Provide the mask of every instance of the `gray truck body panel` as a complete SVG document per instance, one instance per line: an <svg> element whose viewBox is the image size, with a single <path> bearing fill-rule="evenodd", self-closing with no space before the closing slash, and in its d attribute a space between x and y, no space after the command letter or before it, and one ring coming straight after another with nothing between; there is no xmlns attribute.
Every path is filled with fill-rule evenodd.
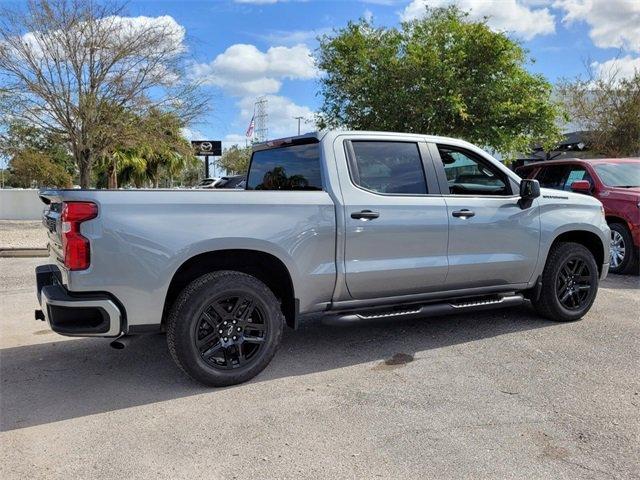
<svg viewBox="0 0 640 480"><path fill-rule="evenodd" d="M518 192L519 177L479 148L461 140L430 136L376 132L331 132L319 134L324 191L165 190L64 190L42 193L52 204L64 201L90 201L98 204L98 217L81 224L81 231L91 242L91 265L86 271L66 271L60 257L58 233L51 233L51 257L61 270L61 282L69 292L106 292L118 300L126 312L125 334L132 325L160 325L166 296L173 276L184 263L200 254L224 250L249 250L267 253L279 259L289 271L301 314L387 303L398 303L468 294L521 290L533 287L541 275L551 243L561 234L573 231L590 232L602 239L604 275L608 267L609 231L598 200L585 195L542 189L542 195L525 208L521 208L519 195L497 196L452 195L438 191L443 181L435 143L465 148L486 159L502 171ZM344 145L348 139L417 142L423 159L430 193L423 195L384 195L362 189L351 181ZM376 220L364 221L351 218L350 213L368 208L381 214ZM451 213L462 208L474 209L475 217L465 219L454 218ZM45 216L59 222L55 212L45 212Z"/></svg>

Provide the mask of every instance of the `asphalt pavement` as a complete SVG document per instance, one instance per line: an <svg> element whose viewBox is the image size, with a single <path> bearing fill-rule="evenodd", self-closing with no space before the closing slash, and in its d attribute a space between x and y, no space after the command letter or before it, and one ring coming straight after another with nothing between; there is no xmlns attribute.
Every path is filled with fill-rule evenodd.
<svg viewBox="0 0 640 480"><path fill-rule="evenodd" d="M611 275L602 285L594 307L582 321L563 324L540 320L528 306L455 316L343 326L306 322L298 331L286 331L282 347L269 367L250 383L222 389L207 389L183 377L170 360L163 335L142 336L124 350L112 350L105 339L69 339L50 332L44 323L32 320L36 303L33 268L44 259L0 258L0 477L4 479L202 478L209 479L398 478L605 479L640 478L640 278Z"/></svg>

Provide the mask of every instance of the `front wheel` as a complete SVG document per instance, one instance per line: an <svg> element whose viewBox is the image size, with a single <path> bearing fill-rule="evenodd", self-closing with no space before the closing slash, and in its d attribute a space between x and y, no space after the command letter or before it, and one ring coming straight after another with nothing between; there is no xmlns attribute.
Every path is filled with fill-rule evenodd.
<svg viewBox="0 0 640 480"><path fill-rule="evenodd" d="M581 319L590 309L597 295L599 277L597 265L591 252L581 244L568 242L554 245L549 253L542 277L542 289L539 298L532 300L532 304L538 313L549 319L557 321L571 321Z"/></svg>
<svg viewBox="0 0 640 480"><path fill-rule="evenodd" d="M187 375L204 384L217 387L241 383L254 377L266 367L274 355L281 341L284 319L279 303L270 289L255 277L237 271L219 271L202 276L195 280L182 291L172 308L167 320L167 339L169 350L175 362Z"/></svg>

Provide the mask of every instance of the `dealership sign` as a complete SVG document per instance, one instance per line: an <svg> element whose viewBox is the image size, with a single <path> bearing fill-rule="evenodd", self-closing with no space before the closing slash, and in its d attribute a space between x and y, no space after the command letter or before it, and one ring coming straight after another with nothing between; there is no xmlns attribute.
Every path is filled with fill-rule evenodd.
<svg viewBox="0 0 640 480"><path fill-rule="evenodd" d="M222 156L222 146L221 141L215 141L205 140L203 141L191 141L192 145L195 150L197 156Z"/></svg>

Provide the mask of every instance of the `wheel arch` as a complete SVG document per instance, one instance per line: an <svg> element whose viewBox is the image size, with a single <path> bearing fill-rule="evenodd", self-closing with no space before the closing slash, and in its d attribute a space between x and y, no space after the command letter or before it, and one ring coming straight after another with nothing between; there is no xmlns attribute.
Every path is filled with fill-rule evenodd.
<svg viewBox="0 0 640 480"><path fill-rule="evenodd" d="M254 276L267 285L281 302L282 310L288 326L295 329L298 306L291 274L283 261L274 255L263 251L247 249L222 249L200 253L189 258L181 264L175 272L170 282L165 298L162 319L163 326L170 309L176 299L185 286L195 279L207 273L223 270L230 270L239 271Z"/></svg>
<svg viewBox="0 0 640 480"><path fill-rule="evenodd" d="M602 269L605 258L605 250L608 246L603 245L601 238L597 234L587 230L570 230L559 234L554 239L549 250L550 252L554 245L564 242L572 242L580 244L587 248L593 255L596 262L599 273L602 273Z"/></svg>
<svg viewBox="0 0 640 480"><path fill-rule="evenodd" d="M629 228L629 222L625 219L622 217L614 215L606 215L605 218L607 222L607 224L611 225L611 224L616 223L623 224L628 230Z"/></svg>

